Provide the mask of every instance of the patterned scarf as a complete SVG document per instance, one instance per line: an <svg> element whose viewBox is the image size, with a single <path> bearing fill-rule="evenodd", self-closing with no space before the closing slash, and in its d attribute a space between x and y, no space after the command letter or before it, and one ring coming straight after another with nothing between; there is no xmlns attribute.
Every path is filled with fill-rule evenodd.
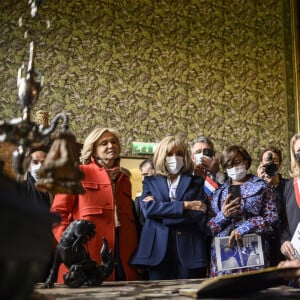
<svg viewBox="0 0 300 300"><path fill-rule="evenodd" d="M114 206L115 222L115 227L121 226L118 218L117 208L117 205L115 197L116 182L118 177L121 172L119 162L117 162L115 167L111 168L106 168L106 164L101 160L99 158L95 158L95 160L100 166L104 167L110 179L112 187L113 195Z"/></svg>
<svg viewBox="0 0 300 300"><path fill-rule="evenodd" d="M106 169L107 172L110 178L112 185L113 192L115 192L115 189L116 181L120 173L121 173L120 166L118 166L110 169Z"/></svg>

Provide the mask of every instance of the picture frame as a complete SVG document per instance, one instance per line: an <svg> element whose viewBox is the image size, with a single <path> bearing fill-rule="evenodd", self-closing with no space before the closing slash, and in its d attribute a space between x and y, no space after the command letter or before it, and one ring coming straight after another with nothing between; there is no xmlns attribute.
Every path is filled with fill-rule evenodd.
<svg viewBox="0 0 300 300"><path fill-rule="evenodd" d="M236 242L231 249L228 245L230 236L222 237L216 237L215 240L216 253L217 263L218 270L221 271L235 269L239 269L260 266L264 266L264 258L262 246L261 236L254 234L247 234L243 236L243 247L238 246Z"/></svg>

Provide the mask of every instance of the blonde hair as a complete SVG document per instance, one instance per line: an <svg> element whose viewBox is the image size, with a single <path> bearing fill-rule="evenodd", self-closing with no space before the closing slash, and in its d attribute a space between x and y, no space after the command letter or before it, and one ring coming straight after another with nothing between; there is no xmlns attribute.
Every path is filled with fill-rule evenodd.
<svg viewBox="0 0 300 300"><path fill-rule="evenodd" d="M291 167L290 176L295 177L300 175L300 164L297 160L296 156L294 152L294 146L297 140L300 139L300 133L297 133L291 138L290 143L290 151L291 163Z"/></svg>
<svg viewBox="0 0 300 300"><path fill-rule="evenodd" d="M80 160L81 164L87 164L91 162L91 158L93 154L94 150L94 146L95 144L104 133L107 132L111 133L117 140L118 145L121 152L121 148L119 134L115 129L111 128L96 128L88 135L84 142L81 153Z"/></svg>
<svg viewBox="0 0 300 300"><path fill-rule="evenodd" d="M193 163L189 151L189 146L185 143L184 139L177 135L175 136L170 136L166 137L161 141L157 147L153 156L153 163L155 170L155 175L169 176L170 174L168 170L166 169L165 160L168 155L172 150L174 146L178 147L183 156L183 161L184 165L180 173L184 173L189 172L191 175L193 171Z"/></svg>

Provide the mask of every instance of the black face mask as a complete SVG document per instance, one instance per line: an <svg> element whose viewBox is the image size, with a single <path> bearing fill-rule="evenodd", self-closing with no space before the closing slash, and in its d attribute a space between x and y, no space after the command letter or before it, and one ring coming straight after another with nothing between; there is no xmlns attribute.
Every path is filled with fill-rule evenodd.
<svg viewBox="0 0 300 300"><path fill-rule="evenodd" d="M296 155L296 159L299 163L300 161L300 152L297 152Z"/></svg>

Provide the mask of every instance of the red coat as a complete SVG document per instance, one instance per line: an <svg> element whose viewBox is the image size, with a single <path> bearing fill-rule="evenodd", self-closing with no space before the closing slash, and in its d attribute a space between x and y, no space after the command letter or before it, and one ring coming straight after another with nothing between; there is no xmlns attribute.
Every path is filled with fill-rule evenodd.
<svg viewBox="0 0 300 300"><path fill-rule="evenodd" d="M86 193L82 195L57 194L54 199L52 206L51 211L59 214L62 222L53 228L53 232L57 241L60 241L63 233L72 220L79 219L85 219L93 222L96 226L96 236L91 239L88 243L88 247L91 258L100 264L101 261L100 252L102 245L102 236L107 239L109 247L114 253L115 239L115 225L114 202L112 187L110 179L105 169L94 162L87 165L81 165L80 167L85 176L81 183L85 189ZM121 172L116 179L116 189L115 198L117 206L118 217L120 225L119 237L120 249L120 255L127 280L138 280L136 268L128 264L130 259L137 246L138 241L133 211L133 207L131 191L131 183L129 177L125 174ZM66 271L66 267L60 269L57 282L63 283L63 275ZM107 279L114 280L114 273Z"/></svg>

